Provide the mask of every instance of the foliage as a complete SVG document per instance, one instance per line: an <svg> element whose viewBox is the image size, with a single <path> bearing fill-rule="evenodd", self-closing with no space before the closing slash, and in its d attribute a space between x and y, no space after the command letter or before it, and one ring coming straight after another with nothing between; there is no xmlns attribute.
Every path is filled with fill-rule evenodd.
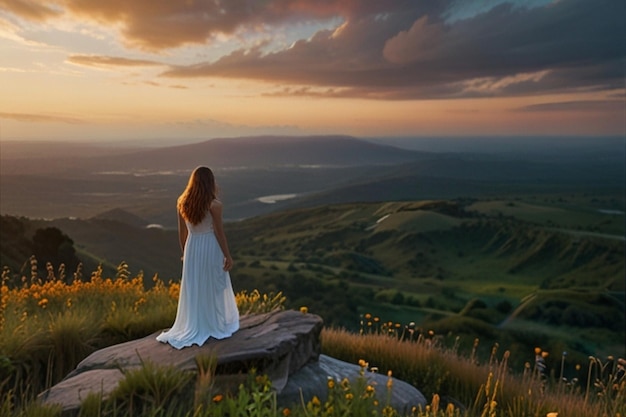
<svg viewBox="0 0 626 417"><path fill-rule="evenodd" d="M326 398L314 397L285 408L278 405L269 378L251 371L234 390L219 391L215 382L216 357L197 357L198 372L189 373L147 362L139 369L125 371L125 378L109 399L104 401L97 393L85 395L80 416L227 416L400 416L388 403L393 385L391 374L416 386L431 399L429 404L412 409L410 417L542 417L554 412L573 417L625 415L626 380L624 359L590 357L587 368L576 363L576 376L567 376L566 368L573 366L565 352L556 368L549 360L549 354L537 347L533 366L530 360L519 375L510 369L510 352L499 353L499 345L492 345L489 360L481 362L477 354L480 342L476 338L471 351L463 354L459 338L420 329L413 323L404 325L364 313L359 333L326 327L322 334L322 349L325 354L360 365L362 378L355 381L329 379ZM68 284L56 280L27 282L17 289L2 285L1 309L3 321L0 358L0 417L59 416L59 407L40 406L31 400L35 394L58 379L67 368L94 349L142 332L152 332L156 322L147 318L164 305L175 307L178 290L177 283L165 284L155 276L153 289L145 290L139 278L126 274L127 266L122 262L116 278L103 278L99 269L93 273L89 282L76 281ZM281 293L265 295L254 292L237 294L238 306L253 314L281 308L285 300ZM388 382L385 388L369 385L363 377L376 369L388 370ZM87 326L95 316L89 314L90 309L105 317L98 326ZM173 307L167 324L173 319ZM45 365L48 358L53 358L49 366ZM114 314L121 310L133 313ZM135 327L129 325L133 316ZM450 399L461 401L465 407Z"/></svg>
<svg viewBox="0 0 626 417"><path fill-rule="evenodd" d="M170 326L175 316L180 285L176 282L165 283L154 275L152 288L145 289L143 275L130 276L127 263L123 262L119 265L115 278L104 278L102 268L95 269L89 280L72 279L70 283L53 274L42 279L35 271L30 277L24 277L20 286L10 286L7 280L3 280L0 290L0 381L5 389L12 390L18 397L39 392L60 380L91 352L106 346L146 336L158 330ZM257 291L236 293L236 300L242 314L262 313L282 308L284 297L280 294L261 294Z"/></svg>
<svg viewBox="0 0 626 417"><path fill-rule="evenodd" d="M432 402L425 407L412 410L415 417L450 417L459 415L470 417L538 417L563 415L571 417L604 416L616 417L626 415L626 359L610 356L605 360L590 356L586 373L581 363L569 364L567 352L562 353L559 368L551 369L547 364L548 352L536 347L534 351L534 361L526 363L521 374L513 372L510 366L510 351L505 351L500 357L498 344L491 346L491 354L487 362L480 362L476 355L480 340L475 338L472 350L466 355L461 354L457 336L452 344L447 343L450 337L438 335L431 331L421 332L412 326L398 327L375 317L368 317L381 325L368 327L358 335L339 329L324 329L322 333L323 350L325 354L348 361L358 357L367 358L376 369L393 369L394 376L406 381L419 388ZM445 401L441 398L460 400L466 406L464 410L455 409L455 402ZM569 378L565 377L565 369L569 366L575 368L576 376Z"/></svg>
<svg viewBox="0 0 626 417"><path fill-rule="evenodd" d="M254 287L266 292L282 290L287 298L286 308L307 305L322 316L326 325L358 331L360 316L368 311L398 322L413 321L440 334L452 333L461 337L466 348L475 337L480 337L485 347L497 342L510 347L512 364L520 368L525 361L516 353L532 351L537 342L554 351L567 351L580 362L590 355L602 356L624 348L624 259L623 217L604 214L597 209L610 201L592 203L590 196L565 196L554 198L531 195L508 199L471 199L340 204L282 211L229 224L233 252L239 261L232 275L235 288ZM479 352L484 360L490 355L487 347Z"/></svg>

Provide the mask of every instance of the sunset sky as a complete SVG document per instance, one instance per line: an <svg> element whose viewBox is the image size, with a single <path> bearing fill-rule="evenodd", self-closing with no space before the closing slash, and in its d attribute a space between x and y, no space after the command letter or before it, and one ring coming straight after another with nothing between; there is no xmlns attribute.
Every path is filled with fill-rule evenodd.
<svg viewBox="0 0 626 417"><path fill-rule="evenodd" d="M347 134L361 137L402 136L548 135L624 135L626 123L625 58L625 2L616 0L188 0L0 0L0 140L118 140L171 139L180 141L265 134L294 135L317 134Z"/></svg>

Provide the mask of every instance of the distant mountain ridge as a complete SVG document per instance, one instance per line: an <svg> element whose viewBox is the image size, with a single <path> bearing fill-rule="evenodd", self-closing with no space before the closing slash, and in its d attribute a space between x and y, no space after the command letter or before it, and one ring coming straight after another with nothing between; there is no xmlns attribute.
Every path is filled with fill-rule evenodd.
<svg viewBox="0 0 626 417"><path fill-rule="evenodd" d="M22 159L11 159L3 160L2 173L6 174L58 172L71 170L92 173L101 171L180 170L190 170L199 165L206 165L217 168L235 168L239 167L254 168L272 166L295 166L304 165L327 166L386 165L418 160L428 153L403 149L392 146L377 144L349 136L335 135L326 136L265 136L230 138L215 138L203 142L159 148L150 148L141 150L133 149L123 153L103 152L103 156L90 156L82 157L74 155L70 158L56 157L52 159L40 158L40 162L25 166Z"/></svg>
<svg viewBox="0 0 626 417"><path fill-rule="evenodd" d="M149 223L161 224L167 228L175 227L174 207L192 169L199 165L207 165L215 169L221 198L229 209L225 213L227 220L237 220L279 210L348 202L441 199L546 193L586 193L618 195L623 202L624 184L624 153L617 143L597 149L560 146L558 150L533 153L478 153L413 151L346 136L267 136L211 139L203 142L158 148L108 148L99 155L96 146L68 150L62 158L64 143L47 158L22 158L2 156L0 183L1 188L0 213L37 218L76 217L86 219L115 208L122 208ZM266 196L289 195L294 197L267 204Z"/></svg>

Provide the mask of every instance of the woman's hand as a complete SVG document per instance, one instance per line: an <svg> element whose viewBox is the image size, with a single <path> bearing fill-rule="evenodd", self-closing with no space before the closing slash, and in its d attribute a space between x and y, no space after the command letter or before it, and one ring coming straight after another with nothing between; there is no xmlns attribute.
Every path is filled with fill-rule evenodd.
<svg viewBox="0 0 626 417"><path fill-rule="evenodd" d="M230 271L233 265L233 261L232 257L228 256L224 258L223 270L226 271Z"/></svg>

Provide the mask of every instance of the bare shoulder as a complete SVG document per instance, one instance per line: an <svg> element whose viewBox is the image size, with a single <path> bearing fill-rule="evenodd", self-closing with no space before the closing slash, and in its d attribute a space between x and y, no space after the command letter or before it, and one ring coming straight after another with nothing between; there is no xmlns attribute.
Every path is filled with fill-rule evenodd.
<svg viewBox="0 0 626 417"><path fill-rule="evenodd" d="M209 207L210 212L213 214L217 214L222 212L223 205L221 201L217 199L214 199L211 203Z"/></svg>

